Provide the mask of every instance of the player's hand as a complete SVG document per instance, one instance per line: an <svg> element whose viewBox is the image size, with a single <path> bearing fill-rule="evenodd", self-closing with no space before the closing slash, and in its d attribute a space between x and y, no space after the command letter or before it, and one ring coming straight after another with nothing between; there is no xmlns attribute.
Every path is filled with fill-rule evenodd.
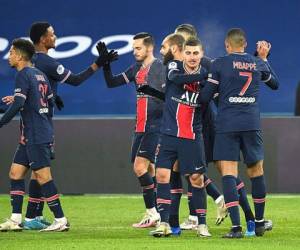
<svg viewBox="0 0 300 250"><path fill-rule="evenodd" d="M266 61L270 53L271 45L271 44L266 41L258 41L257 44L256 52L256 56L260 57L262 60Z"/></svg>
<svg viewBox="0 0 300 250"><path fill-rule="evenodd" d="M103 42L98 42L96 46L96 48L98 52L99 57L100 56L109 54L108 53L108 51L105 43Z"/></svg>
<svg viewBox="0 0 300 250"><path fill-rule="evenodd" d="M104 53L96 59L95 63L96 63L99 68L105 65L106 64L107 64L118 59L118 53L116 51L112 50L110 52L106 54Z"/></svg>
<svg viewBox="0 0 300 250"><path fill-rule="evenodd" d="M9 105L13 103L14 101L14 96L6 96L2 98L2 102L3 102L7 105Z"/></svg>
<svg viewBox="0 0 300 250"><path fill-rule="evenodd" d="M64 103L61 97L57 95L55 98L55 103L59 111L61 111L64 107Z"/></svg>

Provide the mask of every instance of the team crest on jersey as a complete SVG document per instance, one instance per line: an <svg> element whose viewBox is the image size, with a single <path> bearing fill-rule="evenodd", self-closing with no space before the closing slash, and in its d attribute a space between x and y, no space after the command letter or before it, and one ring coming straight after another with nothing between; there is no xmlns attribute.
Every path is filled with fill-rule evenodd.
<svg viewBox="0 0 300 250"><path fill-rule="evenodd" d="M57 70L56 70L59 75L62 75L64 73L64 69L63 65L59 65L57 68Z"/></svg>
<svg viewBox="0 0 300 250"><path fill-rule="evenodd" d="M171 69L176 69L177 67L177 63L175 62L171 62L168 67L169 71Z"/></svg>

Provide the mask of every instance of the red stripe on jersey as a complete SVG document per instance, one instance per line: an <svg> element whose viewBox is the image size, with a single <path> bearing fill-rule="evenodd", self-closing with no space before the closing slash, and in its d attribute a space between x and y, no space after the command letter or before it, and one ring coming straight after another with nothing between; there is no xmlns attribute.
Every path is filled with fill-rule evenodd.
<svg viewBox="0 0 300 250"><path fill-rule="evenodd" d="M189 139L195 139L195 134L193 131L193 122L194 118L195 108L187 105L181 104L179 102L177 109L176 117L177 123L178 128L177 137Z"/></svg>
<svg viewBox="0 0 300 250"><path fill-rule="evenodd" d="M138 97L137 102L137 107L136 124L136 132L145 132L146 123L147 119L147 111L148 101L147 97Z"/></svg>
<svg viewBox="0 0 300 250"><path fill-rule="evenodd" d="M147 82L147 78L150 67L150 64L149 66L144 68L145 67L141 67L139 71L136 74L135 81L136 79L136 84L146 84Z"/></svg>

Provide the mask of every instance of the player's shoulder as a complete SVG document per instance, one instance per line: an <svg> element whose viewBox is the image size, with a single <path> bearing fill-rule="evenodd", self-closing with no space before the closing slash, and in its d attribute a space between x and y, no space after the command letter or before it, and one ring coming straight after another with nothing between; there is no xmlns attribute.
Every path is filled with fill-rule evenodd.
<svg viewBox="0 0 300 250"><path fill-rule="evenodd" d="M178 60L173 60L169 61L167 65L167 69L168 71L173 70L182 70L183 68L183 62Z"/></svg>

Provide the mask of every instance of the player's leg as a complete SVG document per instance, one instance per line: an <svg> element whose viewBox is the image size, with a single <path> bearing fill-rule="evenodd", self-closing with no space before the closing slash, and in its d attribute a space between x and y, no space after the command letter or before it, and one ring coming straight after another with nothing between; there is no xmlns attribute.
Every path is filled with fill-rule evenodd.
<svg viewBox="0 0 300 250"><path fill-rule="evenodd" d="M181 234L181 231L179 225L179 210L181 197L183 192L181 174L180 174L177 162L176 162L173 167L171 174L170 182L171 188L171 203L170 214L169 223L171 227L172 233L177 236Z"/></svg>
<svg viewBox="0 0 300 250"><path fill-rule="evenodd" d="M218 161L219 168L222 174L222 183L224 196L225 200L225 204L229 212L232 225L231 230L225 235L222 237L229 238L239 238L243 237L239 211L239 201L238 194L236 186L236 178L238 174L238 164L240 152L240 139L238 133L217 133L216 135L214 149L214 160Z"/></svg>
<svg viewBox="0 0 300 250"><path fill-rule="evenodd" d="M152 235L155 237L168 236L172 234L172 232L169 224L171 200L171 189L170 182L171 170L177 158L176 144L178 139L172 136L162 135L160 142L158 145L156 165L157 194L157 204L158 212L160 213L161 221L158 227L154 230L149 233Z"/></svg>
<svg viewBox="0 0 300 250"><path fill-rule="evenodd" d="M41 187L41 192L47 203L49 208L54 215L55 218L53 223L49 226L41 230L46 232L57 231L69 231L69 224L64 214L60 201L58 192L55 184L52 178L50 167L51 163L51 150L49 144L39 144L37 145L31 145L27 146L27 154L29 159L32 163L30 167L35 174L36 178L38 182Z"/></svg>
<svg viewBox="0 0 300 250"><path fill-rule="evenodd" d="M188 192L187 190L188 203L189 211L189 215L187 219L182 223L180 224L180 228L184 230L196 230L198 226L198 219L192 200L192 186L188 176L186 176L187 184Z"/></svg>
<svg viewBox="0 0 300 250"><path fill-rule="evenodd" d="M26 213L25 218L23 225L24 229L31 230L40 230L45 228L51 224L49 223L45 223L45 221L42 214L43 210L44 202L42 194L41 187L36 178L36 176L34 172L32 170L31 177L29 184L29 189L28 193L29 195Z"/></svg>
<svg viewBox="0 0 300 250"><path fill-rule="evenodd" d="M251 181L252 191L252 197L254 202L255 214L255 232L257 236L262 236L265 231L264 223L265 225L264 214L265 206L266 188L264 175L263 164L264 153L263 150L263 141L261 131L249 131L243 133L242 140L243 144L242 150L245 162L248 166L247 173Z"/></svg>
<svg viewBox="0 0 300 250"><path fill-rule="evenodd" d="M143 196L146 209L146 213L142 220L139 223L133 224L133 227L139 228L143 228L155 226L157 222L158 222L160 218L158 213L156 209L155 196L154 190L155 186L153 180L153 169L149 169L151 168L151 163L154 163L155 153L156 148L158 140L158 136L153 133L146 133L141 136L143 137L138 138L139 146L137 147L135 160L134 161L134 171L139 181L143 191ZM152 174L150 171L152 170Z"/></svg>
<svg viewBox="0 0 300 250"><path fill-rule="evenodd" d="M237 177L236 181L239 198L239 204L242 209L244 213L247 226L245 234L245 236L252 237L250 236L255 236L255 227L254 216L252 211L248 200L246 191L244 183L240 178L241 177Z"/></svg>
<svg viewBox="0 0 300 250"><path fill-rule="evenodd" d="M10 193L12 212L10 219L6 219L8 220L0 225L0 231L21 231L22 229L21 225L22 221L22 211L23 199L25 192L25 185L24 178L28 170L26 166L14 163L11 166L9 174L11 186L10 189Z"/></svg>
<svg viewBox="0 0 300 250"><path fill-rule="evenodd" d="M11 200L12 212L10 219L0 225L0 231L21 231L22 229L21 225L22 219L22 211L23 199L25 192L25 185L24 178L28 170L29 163L26 152L26 145L19 144L16 150L9 174L10 182L10 196Z"/></svg>
<svg viewBox="0 0 300 250"><path fill-rule="evenodd" d="M206 193L204 183L204 174L206 170L206 165L204 147L202 137L201 135L197 135L195 140L180 139L181 144L179 146L178 153L179 151L178 159L180 168L180 172L184 175L189 175L189 179L191 183L192 187L192 200L198 219L198 225L197 232L198 236L205 237L212 236L208 231L206 223L206 216L207 204Z"/></svg>

